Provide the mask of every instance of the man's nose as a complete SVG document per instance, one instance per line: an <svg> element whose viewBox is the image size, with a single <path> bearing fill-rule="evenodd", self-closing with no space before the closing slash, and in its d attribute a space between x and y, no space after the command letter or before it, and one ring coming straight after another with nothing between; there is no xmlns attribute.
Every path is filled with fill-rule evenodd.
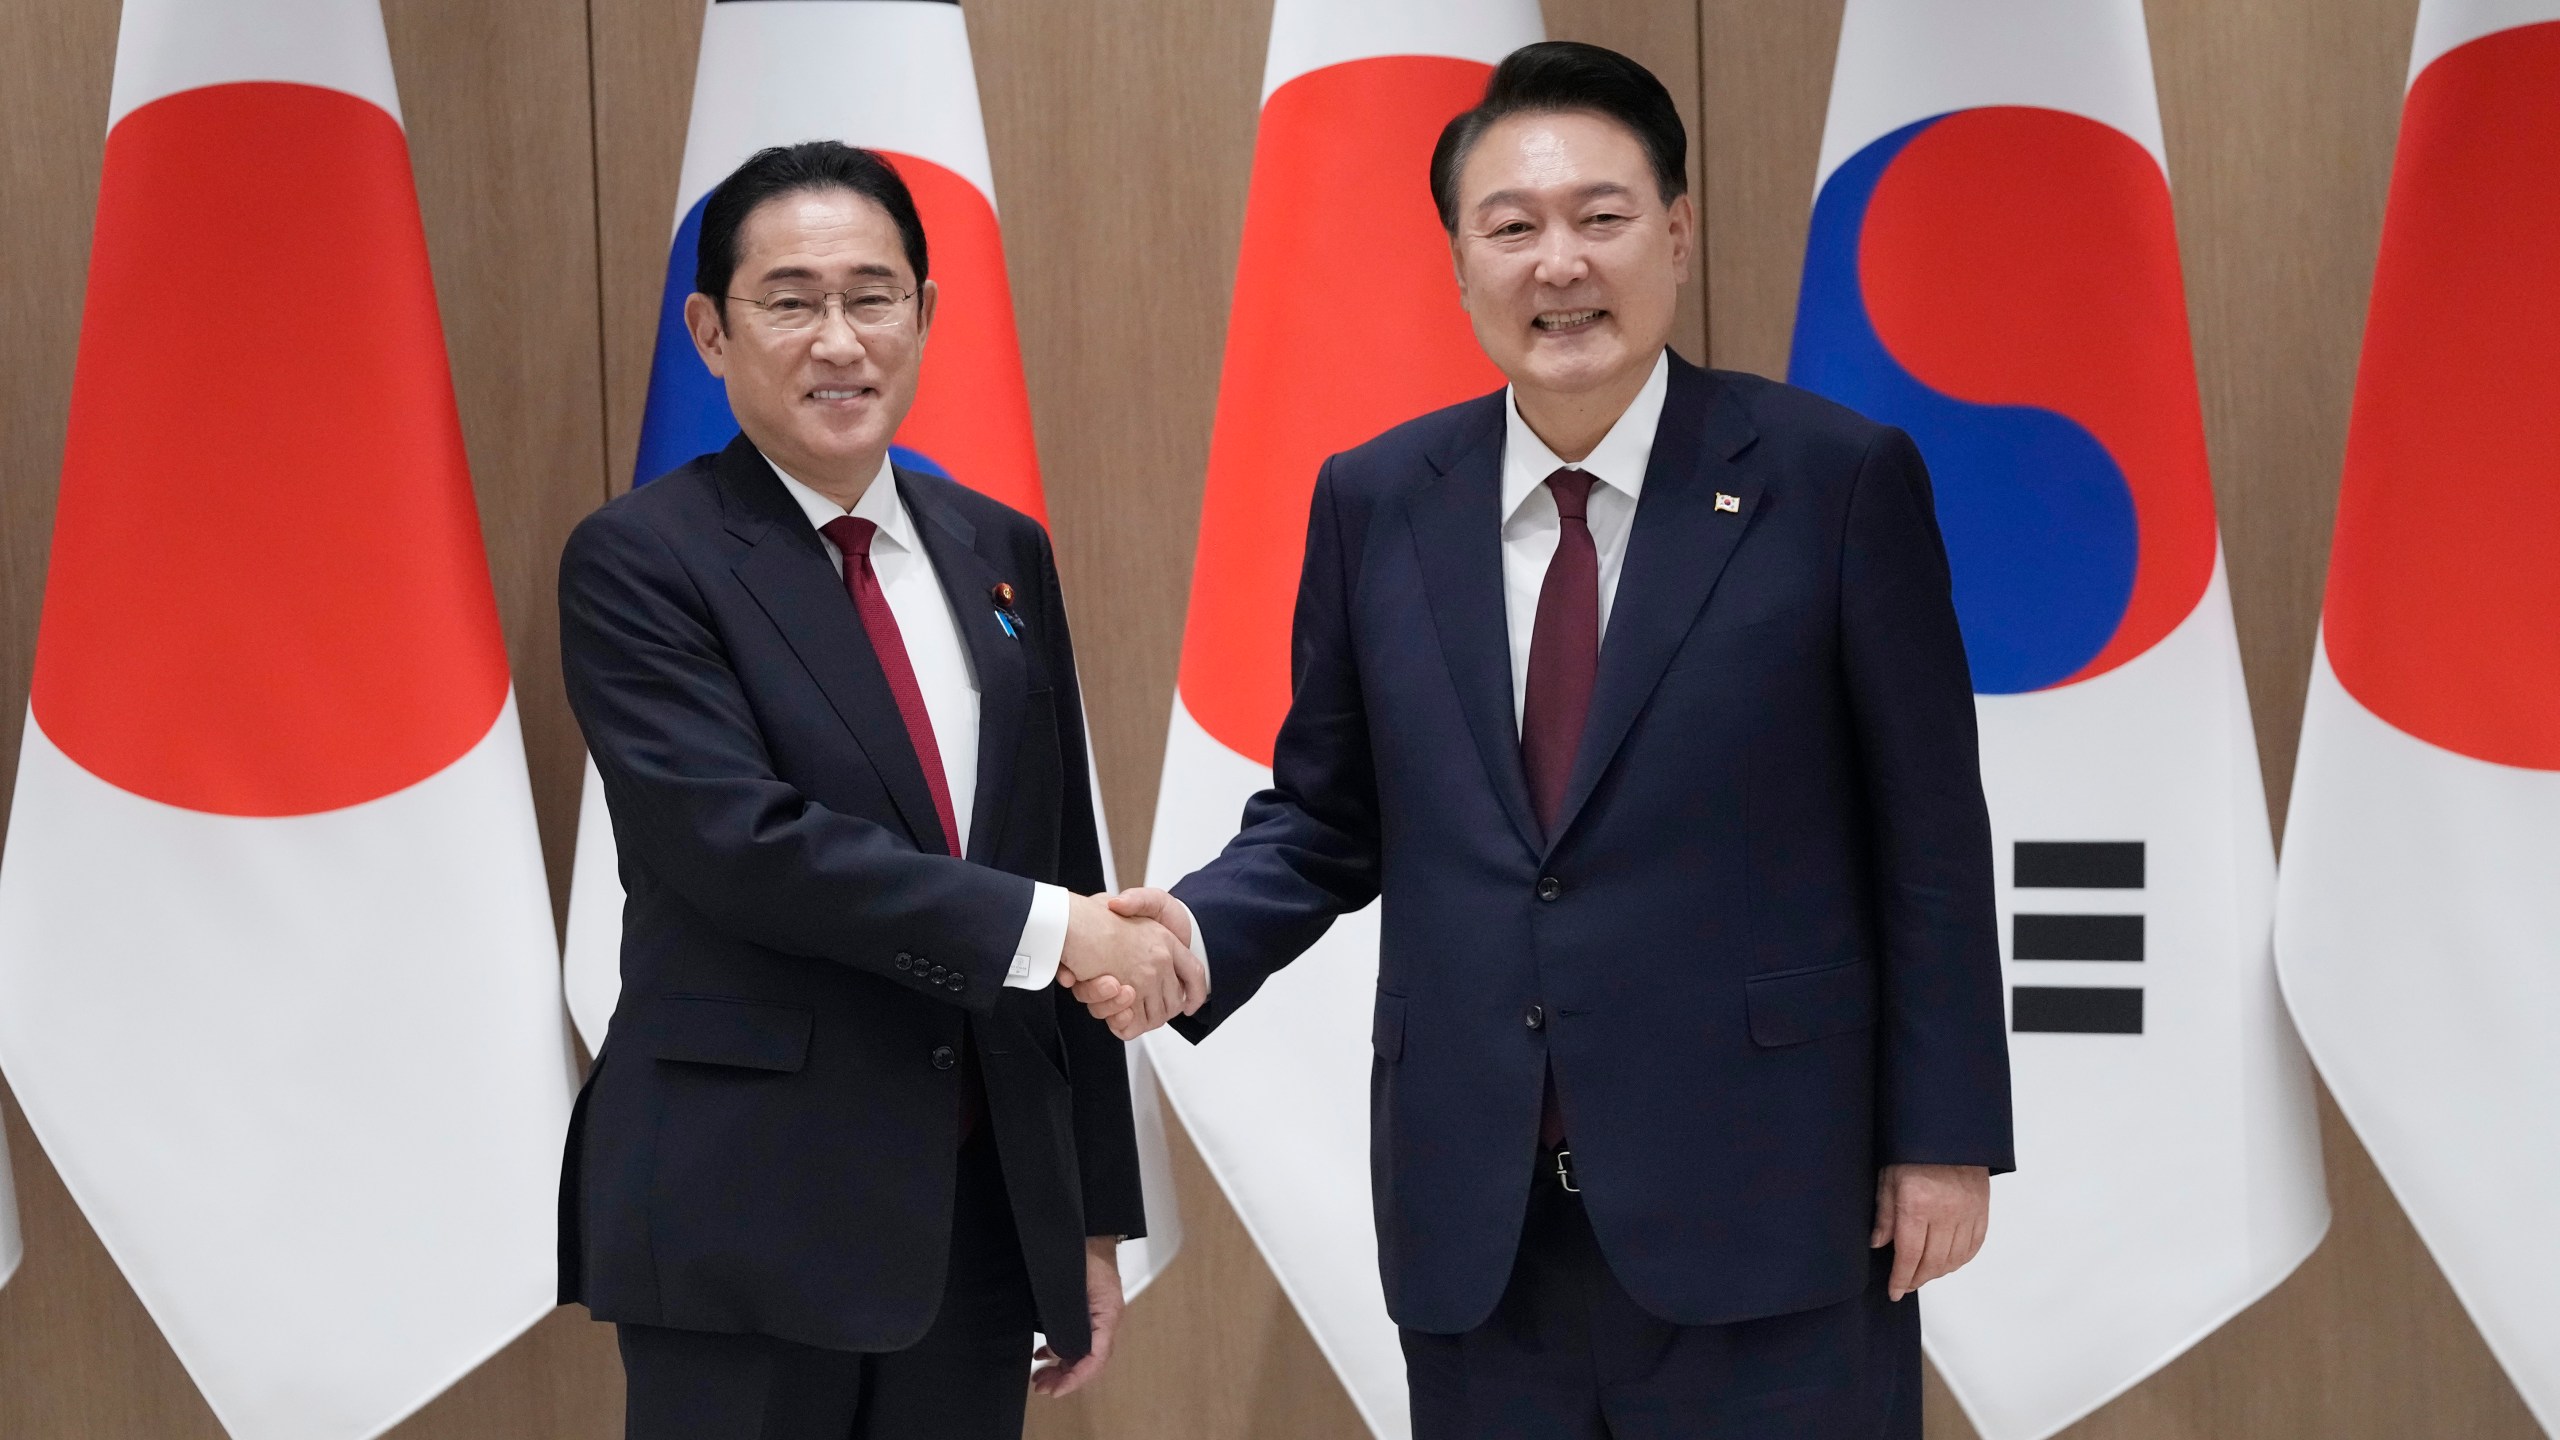
<svg viewBox="0 0 2560 1440"><path fill-rule="evenodd" d="M812 344L812 353L817 357L840 363L852 363L861 360L866 352L860 332L852 323L839 295L829 295L822 303L823 307Z"/></svg>
<svg viewBox="0 0 2560 1440"><path fill-rule="evenodd" d="M1587 249L1582 236L1569 226L1550 227L1541 238L1537 248L1534 277L1542 285L1561 287L1573 284L1588 275Z"/></svg>

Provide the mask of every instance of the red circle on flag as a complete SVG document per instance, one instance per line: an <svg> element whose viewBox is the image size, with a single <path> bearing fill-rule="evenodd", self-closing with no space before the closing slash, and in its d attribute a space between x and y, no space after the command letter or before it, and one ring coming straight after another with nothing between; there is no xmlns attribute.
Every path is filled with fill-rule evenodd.
<svg viewBox="0 0 2560 1440"><path fill-rule="evenodd" d="M134 110L109 134L31 702L44 733L80 766L119 788L189 810L274 817L340 808L408 787L451 764L490 731L509 683L403 134L382 108L343 92L298 85L243 82L181 92Z"/></svg>
<svg viewBox="0 0 2560 1440"><path fill-rule="evenodd" d="M2551 428L2560 393L2560 104L2560 22L2513 28L2450 50L2420 74L2407 96L2351 423L2324 615L2325 652L2343 687L2388 724L2435 745L2488 762L2560 770L2560 457Z"/></svg>
<svg viewBox="0 0 2560 1440"><path fill-rule="evenodd" d="M1481 352L1457 295L1449 244L1427 190L1427 162L1442 126L1479 100L1491 67L1448 57L1392 56L1336 64L1292 79L1270 95L1262 114L1237 269L1180 673L1181 697L1194 719L1225 746L1266 766L1290 698L1290 626L1314 481L1322 460L1400 423L1501 386L1502 376Z"/></svg>
<svg viewBox="0 0 2560 1440"><path fill-rule="evenodd" d="M930 242L929 265L939 295L934 323L920 367L916 398L898 433L898 443L930 456L957 480L1038 520L1046 520L1041 481L998 216L990 200L969 180L941 165L903 153L890 156L911 191Z"/></svg>

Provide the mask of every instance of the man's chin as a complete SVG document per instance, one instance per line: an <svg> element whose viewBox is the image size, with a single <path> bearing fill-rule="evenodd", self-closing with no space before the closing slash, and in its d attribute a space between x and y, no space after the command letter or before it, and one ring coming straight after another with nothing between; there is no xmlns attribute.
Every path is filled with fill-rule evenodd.
<svg viewBox="0 0 2560 1440"><path fill-rule="evenodd" d="M1524 359L1522 373L1513 377L1516 384L1558 395L1575 395L1604 388L1622 376L1636 359L1618 336L1568 336L1534 346Z"/></svg>

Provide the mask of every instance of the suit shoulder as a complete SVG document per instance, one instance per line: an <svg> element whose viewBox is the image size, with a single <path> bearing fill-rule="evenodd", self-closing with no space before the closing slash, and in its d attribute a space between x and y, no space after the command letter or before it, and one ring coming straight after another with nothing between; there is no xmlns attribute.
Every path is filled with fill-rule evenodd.
<svg viewBox="0 0 2560 1440"><path fill-rule="evenodd" d="M1496 391L1409 419L1329 459L1338 494L1348 501L1372 500L1418 483L1438 473L1433 461L1444 461L1488 435L1499 441L1504 392Z"/></svg>
<svg viewBox="0 0 2560 1440"><path fill-rule="evenodd" d="M592 525L609 528L636 526L663 530L689 523L698 512L719 507L714 454L704 454L612 498L580 522L580 530Z"/></svg>
<svg viewBox="0 0 2560 1440"><path fill-rule="evenodd" d="M1841 468L1852 476L1869 453L1893 428L1813 391L1747 372L1719 370L1709 372L1722 392L1750 417L1759 449L1823 469Z"/></svg>
<svg viewBox="0 0 2560 1440"><path fill-rule="evenodd" d="M897 472L911 502L925 502L956 518L968 527L971 545L984 556L1007 555L1028 570L1036 569L1050 548L1046 526L1028 514L947 477L901 467Z"/></svg>
<svg viewBox="0 0 2560 1440"><path fill-rule="evenodd" d="M597 563L619 570L637 564L652 569L688 552L696 538L718 528L720 505L712 455L705 454L613 498L581 519L569 534L562 553L563 575Z"/></svg>
<svg viewBox="0 0 2560 1440"><path fill-rule="evenodd" d="M990 530L1008 540L1046 536L1045 527L1030 515L948 477L900 466L897 471L911 493L941 504L981 531Z"/></svg>

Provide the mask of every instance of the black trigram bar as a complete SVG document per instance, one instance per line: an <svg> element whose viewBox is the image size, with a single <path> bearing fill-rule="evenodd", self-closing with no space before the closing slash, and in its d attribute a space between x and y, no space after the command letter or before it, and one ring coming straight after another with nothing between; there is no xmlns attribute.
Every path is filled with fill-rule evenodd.
<svg viewBox="0 0 2560 1440"><path fill-rule="evenodd" d="M2020 841L2015 844L2014 885L2023 888L2074 888L2141 889L2145 883L2145 847L2143 842L2090 842Z"/></svg>
<svg viewBox="0 0 2560 1440"><path fill-rule="evenodd" d="M2017 986L2013 992L2012 1030L2024 1033L2139 1034L2143 1031L2143 992L2138 988Z"/></svg>
<svg viewBox="0 0 2560 1440"><path fill-rule="evenodd" d="M2106 961L2138 962L2144 959L2144 917L2140 915L2017 913L2013 918L2012 957L2017 960Z"/></svg>

